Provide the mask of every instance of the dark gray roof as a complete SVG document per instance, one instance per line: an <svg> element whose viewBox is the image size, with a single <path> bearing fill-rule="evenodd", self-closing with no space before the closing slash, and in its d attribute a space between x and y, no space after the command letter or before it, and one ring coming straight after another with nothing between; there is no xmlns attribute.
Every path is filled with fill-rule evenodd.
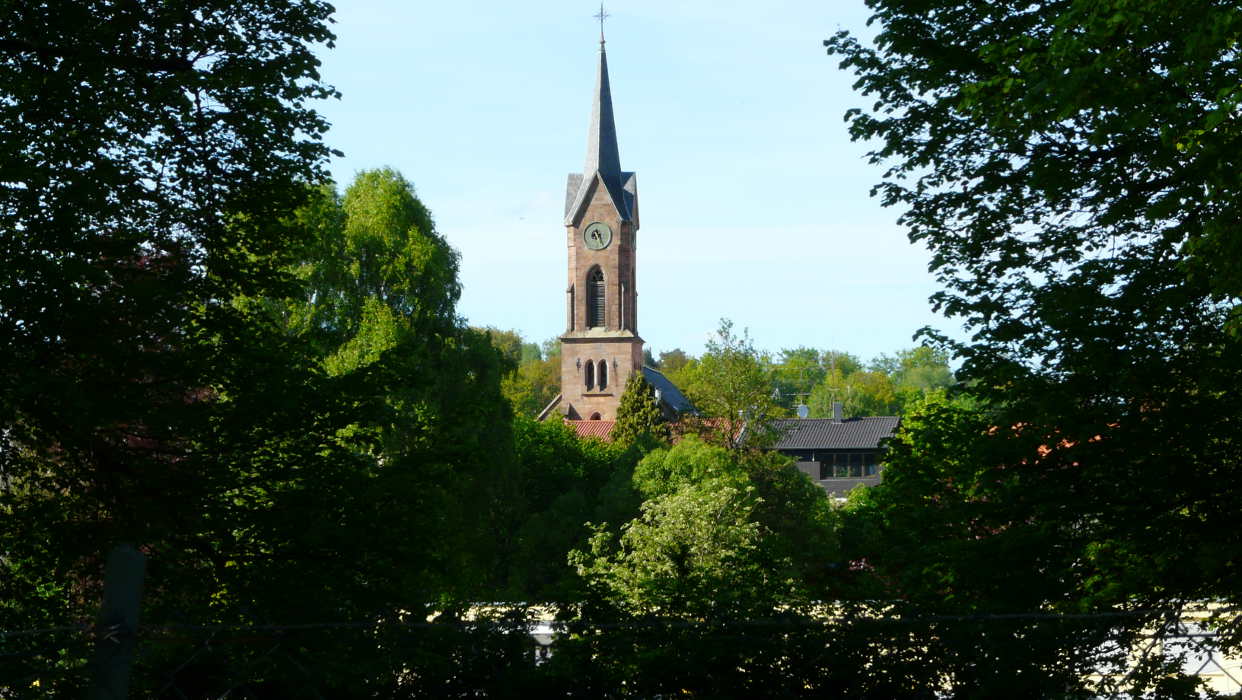
<svg viewBox="0 0 1242 700"><path fill-rule="evenodd" d="M604 44L601 41L596 87L590 120L586 158L583 172L588 175L598 171L606 177L616 175L618 180L621 172L618 147Z"/></svg>
<svg viewBox="0 0 1242 700"><path fill-rule="evenodd" d="M579 214L589 202L593 185L598 181L595 173L588 177L578 173L570 173L567 179L565 207L565 225L575 225ZM608 185L608 180L600 173L597 178L604 180L605 186L622 221L636 220L637 199L636 190L636 173L623 171L620 175L620 186Z"/></svg>
<svg viewBox="0 0 1242 700"><path fill-rule="evenodd" d="M566 209L566 225L572 225L588 194L597 174L611 198L622 222L632 219L636 189L633 172L622 172L619 160L619 152L605 50L601 41L597 79L589 125L586 156L582 175L570 174L567 184Z"/></svg>
<svg viewBox="0 0 1242 700"><path fill-rule="evenodd" d="M774 447L779 450L822 449L876 449L882 439L889 437L897 430L900 419L894 416L848 418L840 421L829 419L786 419L774 421L774 426L780 433L781 437Z"/></svg>
<svg viewBox="0 0 1242 700"><path fill-rule="evenodd" d="M679 413L693 412L694 408L692 404L674 384L659 371L643 365L642 369L644 377L651 386L660 392L661 400Z"/></svg>

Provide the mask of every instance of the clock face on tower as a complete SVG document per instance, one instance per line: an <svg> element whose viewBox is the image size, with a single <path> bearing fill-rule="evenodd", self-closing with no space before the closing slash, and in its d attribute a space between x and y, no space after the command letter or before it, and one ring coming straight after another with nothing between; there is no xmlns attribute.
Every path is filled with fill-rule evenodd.
<svg viewBox="0 0 1242 700"><path fill-rule="evenodd" d="M606 223L600 222L593 222L586 227L583 231L584 242L587 248L593 250L601 250L608 247L612 239L612 230Z"/></svg>

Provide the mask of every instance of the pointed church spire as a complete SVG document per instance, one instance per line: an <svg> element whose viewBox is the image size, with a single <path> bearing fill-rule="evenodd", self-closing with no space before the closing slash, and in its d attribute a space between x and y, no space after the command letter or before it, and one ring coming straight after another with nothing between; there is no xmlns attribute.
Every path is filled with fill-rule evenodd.
<svg viewBox="0 0 1242 700"><path fill-rule="evenodd" d="M601 37L597 81L590 121L584 175L589 179L597 170L609 181L619 181L621 171L610 89L605 48L601 30Z"/></svg>
<svg viewBox="0 0 1242 700"><path fill-rule="evenodd" d="M586 158L583 173L570 173L567 183L565 221L567 226L577 225L577 219L589 202L597 182L601 183L612 202L621 221L636 221L636 185L635 174L621 172L602 24L607 15L602 8L597 16L601 22L600 51L597 78L588 133Z"/></svg>

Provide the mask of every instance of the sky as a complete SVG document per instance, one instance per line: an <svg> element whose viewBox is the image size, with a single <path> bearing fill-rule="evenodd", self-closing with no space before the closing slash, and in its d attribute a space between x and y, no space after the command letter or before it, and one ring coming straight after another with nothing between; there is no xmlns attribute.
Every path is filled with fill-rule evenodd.
<svg viewBox="0 0 1242 700"><path fill-rule="evenodd" d="M606 5L607 51L622 168L636 172L642 217L637 250L638 331L654 354L677 348L698 355L723 318L748 331L757 348L773 351L797 347L845 350L866 359L914 346L913 333L925 324L962 336L956 322L934 315L926 299L938 288L927 268L928 252L910 244L896 221L899 211L883 208L868 192L882 177L881 167L866 162L867 144L850 142L843 116L847 109L871 103L852 89L853 77L838 68L821 43L841 28L870 37L863 0L616 0ZM335 20L336 46L321 51L323 80L339 89L342 98L318 106L332 125L325 140L345 154L329 167L343 189L359 170L388 166L401 171L433 213L438 230L461 255L462 296L457 310L472 325L518 330L528 341L541 342L564 332L566 259L563 213L566 175L582 170L599 43L598 4L585 0L413 2L394 0L339 0Z"/></svg>

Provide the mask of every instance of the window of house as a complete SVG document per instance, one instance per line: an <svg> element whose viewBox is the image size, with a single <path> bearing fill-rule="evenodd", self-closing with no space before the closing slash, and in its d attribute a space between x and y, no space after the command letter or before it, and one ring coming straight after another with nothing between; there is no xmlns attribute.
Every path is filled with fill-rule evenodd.
<svg viewBox="0 0 1242 700"><path fill-rule="evenodd" d="M829 474L834 478L860 478L870 476L874 476L879 472L875 452L852 452L850 453L836 453L829 455L824 455L821 470L822 478L826 478Z"/></svg>
<svg viewBox="0 0 1242 700"><path fill-rule="evenodd" d="M836 453L831 456L833 465L833 476L836 478L847 478L849 475L849 455L845 453Z"/></svg>
<svg viewBox="0 0 1242 700"><path fill-rule="evenodd" d="M595 367L594 362L588 360L585 364L584 380L587 390L593 389L595 385L595 373L594 369Z"/></svg>
<svg viewBox="0 0 1242 700"><path fill-rule="evenodd" d="M601 391L607 388L608 384L608 369L606 360L600 360L598 364L597 381L598 387Z"/></svg>
<svg viewBox="0 0 1242 700"><path fill-rule="evenodd" d="M587 327L603 327L605 323L605 293L604 276L602 271L598 266L592 268L588 274L587 283Z"/></svg>

